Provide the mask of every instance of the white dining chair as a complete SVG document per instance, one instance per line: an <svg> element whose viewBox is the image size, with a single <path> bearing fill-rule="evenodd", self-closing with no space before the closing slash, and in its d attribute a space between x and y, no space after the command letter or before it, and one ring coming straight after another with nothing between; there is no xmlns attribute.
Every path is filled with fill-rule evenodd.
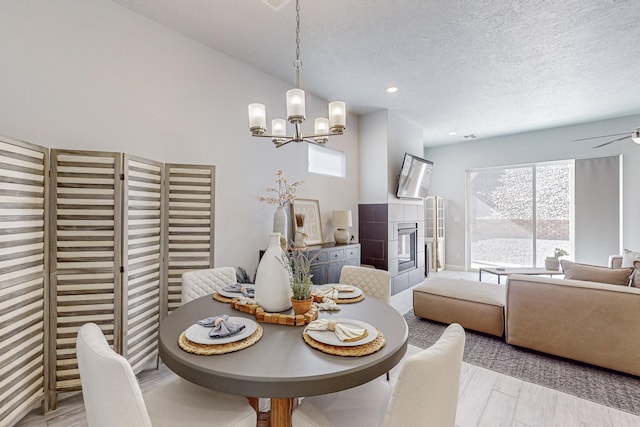
<svg viewBox="0 0 640 427"><path fill-rule="evenodd" d="M407 358L401 367L395 387L379 378L357 388L327 395L307 397L293 410L292 421L293 427L327 427L332 426L369 427L373 426L398 427L454 427L455 421L465 339L464 329L458 324L451 324L432 346ZM386 406L386 414L382 411Z"/></svg>
<svg viewBox="0 0 640 427"><path fill-rule="evenodd" d="M216 268L190 271L182 274L182 290L181 295L183 304L190 301L206 295L211 295L226 286L236 283L236 272L234 267L218 267Z"/></svg>
<svg viewBox="0 0 640 427"><path fill-rule="evenodd" d="M381 300L390 305L391 297L391 277L388 271L376 269L371 267L353 266L346 265L342 267L340 277L338 283L356 286L362 290L364 294ZM389 382L389 373L387 371L386 378Z"/></svg>
<svg viewBox="0 0 640 427"><path fill-rule="evenodd" d="M346 265L342 267L339 282L341 284L346 284L356 286L362 290L364 294L377 298L387 303L390 303L391 293L391 277L389 272L384 270L376 269L365 267Z"/></svg>
<svg viewBox="0 0 640 427"><path fill-rule="evenodd" d="M107 341L100 328L94 323L87 323L80 327L77 337L77 356L88 427L102 427L195 426L238 426L255 427L257 419L256 413L245 397L226 394L204 388L180 378L158 386L143 396L141 390L131 367L127 360L110 348Z"/></svg>

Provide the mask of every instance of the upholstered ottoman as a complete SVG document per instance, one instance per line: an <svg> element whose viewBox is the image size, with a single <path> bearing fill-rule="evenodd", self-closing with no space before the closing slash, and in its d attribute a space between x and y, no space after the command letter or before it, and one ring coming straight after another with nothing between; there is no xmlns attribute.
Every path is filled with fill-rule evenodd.
<svg viewBox="0 0 640 427"><path fill-rule="evenodd" d="M459 323L465 328L499 336L504 335L504 321L505 289L504 285L458 279L433 277L428 279L413 289L413 305L415 315L424 318L448 324Z"/></svg>

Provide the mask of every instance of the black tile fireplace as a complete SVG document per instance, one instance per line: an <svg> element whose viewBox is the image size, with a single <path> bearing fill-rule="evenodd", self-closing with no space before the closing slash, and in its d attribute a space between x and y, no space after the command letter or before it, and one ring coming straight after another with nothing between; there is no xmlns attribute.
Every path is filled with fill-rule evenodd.
<svg viewBox="0 0 640 427"><path fill-rule="evenodd" d="M359 238L361 246L361 263L389 271L392 279L392 294L397 293L424 280L424 210L421 203L391 203L387 204L359 204Z"/></svg>

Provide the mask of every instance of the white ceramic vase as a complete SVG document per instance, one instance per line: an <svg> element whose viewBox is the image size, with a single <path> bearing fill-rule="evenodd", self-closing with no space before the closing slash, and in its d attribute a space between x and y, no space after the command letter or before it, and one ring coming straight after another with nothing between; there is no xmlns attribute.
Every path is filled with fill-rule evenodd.
<svg viewBox="0 0 640 427"><path fill-rule="evenodd" d="M280 245L280 233L270 233L269 245L262 257L257 270L255 280L255 298L258 304L267 312L279 312L287 310L291 308L291 299L292 293L290 285L290 278L288 270L283 266L281 261L283 256L286 260L286 255Z"/></svg>
<svg viewBox="0 0 640 427"><path fill-rule="evenodd" d="M273 232L280 233L280 244L286 249L288 238L288 219L286 209L282 206L278 206L274 214L273 228ZM284 246L282 243L284 239Z"/></svg>

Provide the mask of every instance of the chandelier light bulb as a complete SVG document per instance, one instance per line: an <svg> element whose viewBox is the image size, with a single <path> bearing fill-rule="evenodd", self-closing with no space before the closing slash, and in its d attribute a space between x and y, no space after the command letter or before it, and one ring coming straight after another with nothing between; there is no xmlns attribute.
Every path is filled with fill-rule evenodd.
<svg viewBox="0 0 640 427"><path fill-rule="evenodd" d="M329 119L322 117L315 119L314 124L314 135L326 135L324 136L318 136L314 138L314 141L319 144L325 144L328 140L328 136L325 136L329 134Z"/></svg>
<svg viewBox="0 0 640 427"><path fill-rule="evenodd" d="M273 136L279 137L283 137L286 136L286 121L283 119L273 119L272 122L272 132Z"/></svg>
<svg viewBox="0 0 640 427"><path fill-rule="evenodd" d="M253 103L248 105L249 123L250 131L254 134L263 134L266 130L266 109L264 104L258 103Z"/></svg>
<svg viewBox="0 0 640 427"><path fill-rule="evenodd" d="M296 122L301 122L305 120L305 92L301 89L295 88L287 91L286 96L287 112L288 120L293 123Z"/></svg>
<svg viewBox="0 0 640 427"><path fill-rule="evenodd" d="M346 123L346 106L344 102L340 101L334 101L329 104L328 108L329 114L329 122L331 133L342 133L345 127Z"/></svg>
<svg viewBox="0 0 640 427"><path fill-rule="evenodd" d="M314 124L314 133L318 135L325 135L329 133L329 121L327 118L321 117L320 118L316 118Z"/></svg>

